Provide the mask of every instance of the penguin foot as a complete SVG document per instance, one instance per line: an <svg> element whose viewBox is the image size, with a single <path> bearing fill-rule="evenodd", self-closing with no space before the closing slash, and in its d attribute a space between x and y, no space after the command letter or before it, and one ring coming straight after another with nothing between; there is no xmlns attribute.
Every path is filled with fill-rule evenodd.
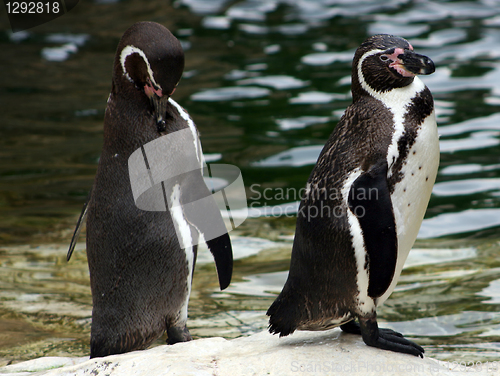
<svg viewBox="0 0 500 376"><path fill-rule="evenodd" d="M376 347L381 349L410 354L423 358L424 349L415 343L404 338L402 334L389 329L379 329L377 322L375 317L365 318L359 318L361 336L368 346Z"/></svg>
<svg viewBox="0 0 500 376"><path fill-rule="evenodd" d="M167 334L168 338L166 342L168 343L166 344L172 345L179 342L185 342L193 340L187 328L187 326L183 326L185 327L171 327L167 329Z"/></svg>
<svg viewBox="0 0 500 376"><path fill-rule="evenodd" d="M354 319L340 326L341 330L345 332L345 333L361 335L361 328L359 324L355 322L355 320ZM403 337L403 335L402 334L391 329L387 329L379 328L379 333L381 333L384 335L391 335L399 337Z"/></svg>

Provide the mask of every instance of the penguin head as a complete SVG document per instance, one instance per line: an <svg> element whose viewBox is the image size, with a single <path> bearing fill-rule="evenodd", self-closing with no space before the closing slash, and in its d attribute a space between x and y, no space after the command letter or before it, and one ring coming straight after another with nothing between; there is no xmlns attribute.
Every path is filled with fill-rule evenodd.
<svg viewBox="0 0 500 376"><path fill-rule="evenodd" d="M119 43L115 57L113 77L113 90L115 94L137 99L137 96L149 99L153 111L156 118L159 132L164 130L166 109L167 103L181 78L184 67L184 54L180 43L166 27L153 22L138 22L126 30Z"/></svg>
<svg viewBox="0 0 500 376"><path fill-rule="evenodd" d="M353 92L361 90L367 91L366 85L375 92L384 93L396 88L400 88L408 85L413 82L415 75L422 74L432 74L435 70L435 66L431 59L426 56L415 53L411 44L406 40L396 36L382 34L373 36L365 40L356 51L353 62Z"/></svg>

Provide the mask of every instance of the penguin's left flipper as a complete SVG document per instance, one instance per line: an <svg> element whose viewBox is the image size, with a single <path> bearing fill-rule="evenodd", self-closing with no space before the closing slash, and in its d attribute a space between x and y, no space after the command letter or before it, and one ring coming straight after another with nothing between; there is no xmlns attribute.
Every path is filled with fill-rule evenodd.
<svg viewBox="0 0 500 376"><path fill-rule="evenodd" d="M75 248L77 242L82 228L86 218L88 205L89 202L91 197L92 190L90 190L83 207L79 218L77 222L75 230L72 237L67 255L67 261L69 261Z"/></svg>
<svg viewBox="0 0 500 376"><path fill-rule="evenodd" d="M375 314L371 317L365 318L359 317L359 319L362 337L364 342L369 346L391 351L409 354L423 358L424 350L423 348L415 343L404 338L403 336L396 332L396 334L379 329L378 326Z"/></svg>
<svg viewBox="0 0 500 376"><path fill-rule="evenodd" d="M219 208L199 171L195 171L183 175L182 188L182 196L181 200L184 214L190 223L203 235L206 240L207 245L214 258L221 290L227 288L232 278L233 258L231 242Z"/></svg>

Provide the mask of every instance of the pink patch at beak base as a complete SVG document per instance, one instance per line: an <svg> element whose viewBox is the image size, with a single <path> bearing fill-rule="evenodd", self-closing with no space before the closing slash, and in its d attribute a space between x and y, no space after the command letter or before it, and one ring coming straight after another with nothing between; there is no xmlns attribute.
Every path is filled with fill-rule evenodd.
<svg viewBox="0 0 500 376"><path fill-rule="evenodd" d="M414 77L415 75L415 74L407 70L406 69L403 64L399 61L395 61L389 65L389 67L394 68L398 73L404 77Z"/></svg>
<svg viewBox="0 0 500 376"><path fill-rule="evenodd" d="M405 52L403 48L396 48L392 54L386 56L393 61L393 62L389 64L389 67L394 68L398 73L404 77L413 77L416 75L415 74L405 69L404 65L402 60L398 58L399 55L403 55Z"/></svg>
<svg viewBox="0 0 500 376"><path fill-rule="evenodd" d="M149 84L146 84L144 87L144 91L146 95L150 98L155 94L159 97L161 98L163 95L162 91L161 89L155 90L154 87Z"/></svg>

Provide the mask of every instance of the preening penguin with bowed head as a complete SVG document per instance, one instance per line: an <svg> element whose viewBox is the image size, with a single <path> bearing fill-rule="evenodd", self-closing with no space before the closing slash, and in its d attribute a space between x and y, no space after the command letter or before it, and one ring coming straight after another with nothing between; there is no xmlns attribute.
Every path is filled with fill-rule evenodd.
<svg viewBox="0 0 500 376"><path fill-rule="evenodd" d="M324 330L338 326L346 332L360 334L367 345L422 357L425 349L392 330L378 328L376 310L389 296L395 287L408 254L415 241L426 210L436 176L439 162L439 146L433 99L429 90L416 75L434 73L434 64L428 57L415 53L410 43L402 38L389 35L376 35L367 39L355 52L352 69L352 89L353 102L346 110L324 147L308 180L306 192L300 204L288 278L282 291L268 310L270 332L286 336L297 330ZM342 192L332 196L329 192Z"/></svg>
<svg viewBox="0 0 500 376"><path fill-rule="evenodd" d="M214 257L221 290L229 285L232 273L232 253L230 240L215 202L205 200L205 209L213 211L211 224L192 221L193 211L187 213L184 206L200 197L212 197L202 177L203 156L197 130L187 112L171 98L184 70L184 54L180 43L165 27L153 22L139 22L130 27L121 38L115 56L111 91L104 119L104 142L93 186L79 220L68 253L68 260L73 250L82 224L87 218L87 253L93 302L91 334L91 357L98 357L146 348L166 331L169 344L192 340L186 324L193 271L196 259L198 242L205 239ZM190 141L181 145L173 143L169 152L178 161L195 160L195 169L153 186L165 197L177 205L160 211L139 210L133 197L129 159L135 151L144 154L143 165L151 172L154 166L148 165L145 147L170 134L188 134ZM169 157L157 161L165 171L179 169ZM218 228L220 236L213 238L205 236L207 228ZM154 177L146 175L148 185Z"/></svg>

